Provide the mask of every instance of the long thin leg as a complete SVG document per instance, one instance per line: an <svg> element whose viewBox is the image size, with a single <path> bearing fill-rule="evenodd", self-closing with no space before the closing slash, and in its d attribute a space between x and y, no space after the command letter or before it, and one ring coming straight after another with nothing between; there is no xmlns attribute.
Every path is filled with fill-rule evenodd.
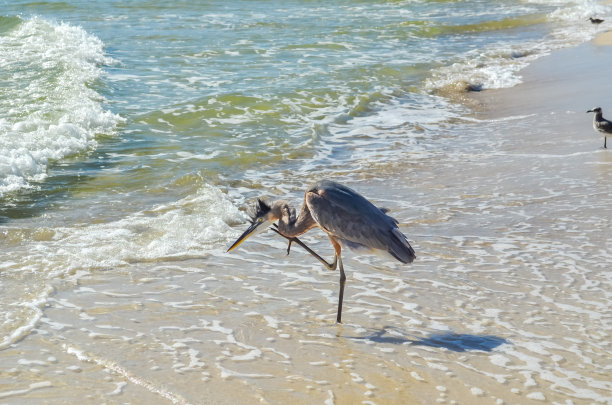
<svg viewBox="0 0 612 405"><path fill-rule="evenodd" d="M604 148L607 148L606 144L607 140L607 137L604 137Z"/></svg>
<svg viewBox="0 0 612 405"><path fill-rule="evenodd" d="M294 242L302 247L309 253L318 260L329 270L335 270L337 267L338 260L337 256L334 257L334 261L331 263L329 263L300 240L296 237L288 237L279 232L276 228L270 228L278 234L289 240L289 243ZM288 250L289 252L289 247Z"/></svg>
<svg viewBox="0 0 612 405"><path fill-rule="evenodd" d="M341 258L342 257L338 256L339 267L340 273L340 284L339 297L338 306L337 319L337 323L342 323L341 320L342 309L344 290L346 279Z"/></svg>
<svg viewBox="0 0 612 405"><path fill-rule="evenodd" d="M334 261L330 264L296 237L288 237L279 232L275 223L274 227L270 228L278 234L289 240L288 252L292 241L296 243L302 247L325 266L328 270L334 270L339 266L340 274L340 283L337 316L337 323L342 323L341 318L343 301L344 289L346 281L346 276L344 272L341 256L341 245L334 239L330 236L330 241L331 241L335 251Z"/></svg>
<svg viewBox="0 0 612 405"><path fill-rule="evenodd" d="M337 323L342 323L341 320L342 309L343 301L344 289L346 281L346 277L344 271L341 256L341 245L333 238L329 235L330 241L331 241L335 251L335 259L339 265L340 274L338 306L337 315Z"/></svg>

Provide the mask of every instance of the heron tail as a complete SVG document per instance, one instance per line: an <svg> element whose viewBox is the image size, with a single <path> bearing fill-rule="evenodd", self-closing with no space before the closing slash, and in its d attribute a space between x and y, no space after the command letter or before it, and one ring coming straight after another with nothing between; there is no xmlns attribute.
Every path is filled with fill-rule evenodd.
<svg viewBox="0 0 612 405"><path fill-rule="evenodd" d="M391 238L391 242L388 248L388 252L395 258L403 263L411 263L416 257L415 251L408 242L406 237L398 228L394 228L391 232L393 237Z"/></svg>

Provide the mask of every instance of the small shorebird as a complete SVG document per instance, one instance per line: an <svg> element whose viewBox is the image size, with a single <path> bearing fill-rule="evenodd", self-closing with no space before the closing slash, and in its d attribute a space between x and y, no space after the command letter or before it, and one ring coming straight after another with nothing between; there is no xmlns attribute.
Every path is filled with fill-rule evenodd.
<svg viewBox="0 0 612 405"><path fill-rule="evenodd" d="M591 23L595 24L599 24L603 22L605 20L597 18L589 17L589 19L591 22Z"/></svg>
<svg viewBox="0 0 612 405"><path fill-rule="evenodd" d="M607 140L607 136L608 134L612 136L612 122L602 117L602 111L601 107L597 107L590 110L588 110L587 113L595 113L593 124L594 130L604 135L604 148L607 148L606 144Z"/></svg>
<svg viewBox="0 0 612 405"><path fill-rule="evenodd" d="M309 187L305 194L304 202L298 216L294 208L290 207L287 201L279 200L269 205L258 198L252 218L251 225L229 248L228 252L234 249L249 237L266 229L269 225L273 225L272 230L289 240L288 254L292 242L299 244L328 269L333 271L339 266L340 274L340 285L337 315L337 323L341 323L343 296L346 277L344 271L341 255L341 244L354 249L364 248L371 251L383 251L403 263L411 263L415 258L415 252L408 242L406 237L398 228L396 220L386 214L387 210L375 206L363 196L348 187L329 180L322 180ZM314 227L320 227L328 236L335 250L335 255L332 263L328 262L296 238Z"/></svg>

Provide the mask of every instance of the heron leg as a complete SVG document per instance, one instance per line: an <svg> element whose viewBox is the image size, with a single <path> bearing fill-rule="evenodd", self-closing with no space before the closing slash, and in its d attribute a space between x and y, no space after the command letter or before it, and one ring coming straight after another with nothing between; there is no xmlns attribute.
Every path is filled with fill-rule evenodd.
<svg viewBox="0 0 612 405"><path fill-rule="evenodd" d="M289 245L287 251L289 254L291 243L294 242L298 244L314 257L318 260L329 270L335 270L337 267L337 261L338 263L337 257L334 257L334 261L331 263L328 262L310 248L300 240L296 237L288 237L279 232L276 228L269 228L278 234L289 240Z"/></svg>
<svg viewBox="0 0 612 405"><path fill-rule="evenodd" d="M607 137L604 137L604 148L607 148L606 144L607 140Z"/></svg>
<svg viewBox="0 0 612 405"><path fill-rule="evenodd" d="M337 323L342 323L341 320L342 309L344 290L346 279L341 258L342 257L338 256L339 267L340 273L340 280L339 299L338 304L337 319Z"/></svg>
<svg viewBox="0 0 612 405"><path fill-rule="evenodd" d="M344 289L346 281L346 276L344 272L341 256L341 246L335 239L330 236L331 241L335 251L335 258L334 263L339 263L340 279L338 304L337 317L337 323L342 323L341 320L342 309L343 301Z"/></svg>
<svg viewBox="0 0 612 405"><path fill-rule="evenodd" d="M343 267L341 256L341 245L334 239L330 235L330 241L331 241L335 251L334 259L333 263L329 263L300 240L296 237L289 237L282 234L277 228L275 223L275 227L269 228L278 234L289 240L289 245L287 250L288 254L292 242L296 243L302 247L325 266L329 270L334 270L339 266L340 274L340 284L337 315L337 323L341 323L341 317L343 301L344 289L346 281L346 276Z"/></svg>

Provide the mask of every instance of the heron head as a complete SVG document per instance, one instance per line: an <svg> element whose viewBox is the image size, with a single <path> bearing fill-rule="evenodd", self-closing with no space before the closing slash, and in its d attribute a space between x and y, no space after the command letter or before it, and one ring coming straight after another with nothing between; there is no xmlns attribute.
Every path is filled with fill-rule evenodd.
<svg viewBox="0 0 612 405"><path fill-rule="evenodd" d="M228 253L237 247L248 238L265 230L276 220L278 219L273 213L272 207L262 200L258 199L251 214L251 223L249 227L230 247L227 251Z"/></svg>
<svg viewBox="0 0 612 405"><path fill-rule="evenodd" d="M597 107L587 111L587 113L601 113L602 111L601 107Z"/></svg>

